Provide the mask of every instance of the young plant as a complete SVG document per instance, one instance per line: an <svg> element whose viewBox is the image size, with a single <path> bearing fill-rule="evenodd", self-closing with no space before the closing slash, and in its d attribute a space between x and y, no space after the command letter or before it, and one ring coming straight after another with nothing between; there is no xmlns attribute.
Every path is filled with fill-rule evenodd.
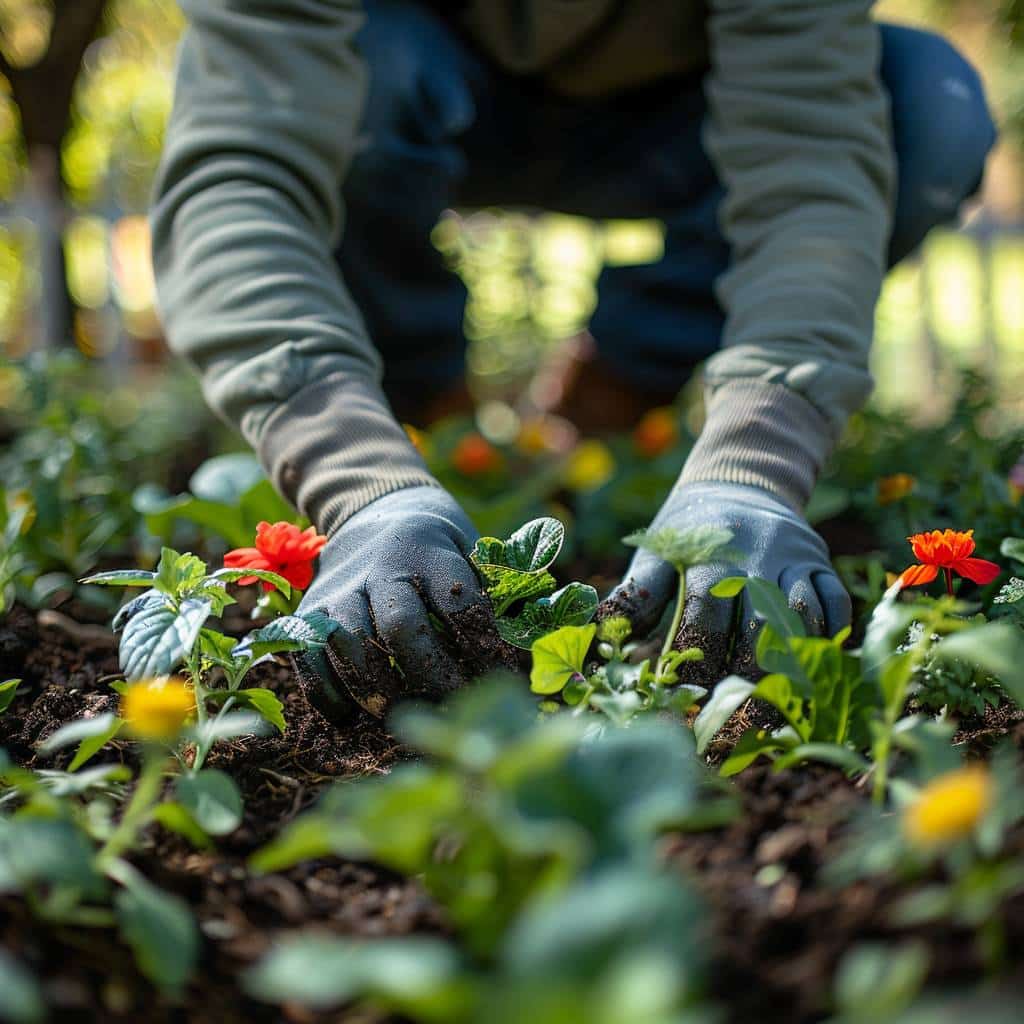
<svg viewBox="0 0 1024 1024"><path fill-rule="evenodd" d="M190 771L198 772L216 739L250 734L263 720L283 733L285 726L280 702L270 689L242 687L246 675L257 664L276 653L304 651L320 654L338 625L320 612L282 616L236 640L211 627L208 622L236 600L227 592L228 583L257 580L273 585L287 598L291 597L292 585L278 573L258 568L223 568L210 573L200 558L164 548L156 571L130 570L100 573L81 582L112 586L149 587L143 594L126 604L114 618L114 629L123 629L118 652L126 681L164 678L183 666L192 688L196 711L195 752Z"/></svg>
<svg viewBox="0 0 1024 1024"><path fill-rule="evenodd" d="M30 523L31 504L28 500L18 501L7 495L4 489L0 487L0 618L13 606L17 584L33 570L25 548L23 537Z"/></svg>
<svg viewBox="0 0 1024 1024"><path fill-rule="evenodd" d="M564 626L583 627L592 619L598 604L597 591L591 586L573 581L558 591L556 580L549 570L562 548L565 533L563 525L556 519L548 517L534 520L521 527L505 540L489 537L480 537L469 557L483 580L494 609L498 632L505 641L521 649L529 650L538 639Z"/></svg>
<svg viewBox="0 0 1024 1024"><path fill-rule="evenodd" d="M690 684L680 685L680 674L684 664L703 660L703 652L696 647L678 651L672 647L680 626L685 596L685 575L689 568L721 558L732 536L727 530L697 528L682 532L672 529L642 531L626 537L627 544L648 549L673 565L679 575L678 594L667 633L657 658L634 662L637 645L628 643L632 627L627 618L617 616L606 619L598 626L564 627L535 641L532 647L531 687L535 693L551 696L558 695L579 714L589 707L600 711L621 725L640 712L666 710L682 715L707 693L704 688ZM603 661L588 672L584 666L595 634L599 640L597 653Z"/></svg>

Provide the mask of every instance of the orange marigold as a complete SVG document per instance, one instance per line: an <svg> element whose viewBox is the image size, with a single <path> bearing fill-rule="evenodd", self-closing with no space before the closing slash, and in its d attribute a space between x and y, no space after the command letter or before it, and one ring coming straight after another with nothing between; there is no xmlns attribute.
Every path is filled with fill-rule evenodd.
<svg viewBox="0 0 1024 1024"><path fill-rule="evenodd" d="M460 439L452 453L451 461L456 470L466 476L478 476L495 471L502 465L502 457L499 451L478 433L470 433Z"/></svg>
<svg viewBox="0 0 1024 1024"><path fill-rule="evenodd" d="M636 450L642 455L653 458L672 448L678 440L679 434L676 411L670 407L662 407L651 410L645 414L633 431L633 440Z"/></svg>
<svg viewBox="0 0 1024 1024"><path fill-rule="evenodd" d="M954 573L979 584L991 583L1001 573L1001 567L995 563L971 556L976 548L972 530L962 532L947 529L916 534L908 538L915 556L920 563L907 568L899 577L901 587L922 585L935 580L941 568L945 574L948 593L952 594L952 577Z"/></svg>
<svg viewBox="0 0 1024 1024"><path fill-rule="evenodd" d="M305 590L311 582L314 574L313 563L327 542L327 537L317 534L315 527L311 526L304 531L288 521L280 521L272 524L262 520L257 526L255 547L235 549L227 553L224 558L224 565L229 568L247 568L271 571L281 576L297 589ZM238 583L245 585L257 582L258 577L242 577ZM269 591L274 589L274 584L262 580L263 589Z"/></svg>

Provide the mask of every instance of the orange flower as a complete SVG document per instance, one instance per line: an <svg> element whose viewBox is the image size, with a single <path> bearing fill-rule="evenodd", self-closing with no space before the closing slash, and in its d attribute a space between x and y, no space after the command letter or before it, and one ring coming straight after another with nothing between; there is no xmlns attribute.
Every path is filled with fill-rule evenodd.
<svg viewBox="0 0 1024 1024"><path fill-rule="evenodd" d="M933 581L941 568L945 574L948 594L952 594L952 576L954 572L976 583L985 584L992 582L1001 572L1001 567L991 561L970 557L975 549L972 530L963 532L947 529L943 531L936 530L914 535L908 538L915 556L921 564L911 566L900 575L899 580L901 587L922 585Z"/></svg>
<svg viewBox="0 0 1024 1024"><path fill-rule="evenodd" d="M633 431L633 441L638 452L646 457L653 458L672 448L677 442L679 435L676 411L670 407L660 407L647 412Z"/></svg>
<svg viewBox="0 0 1024 1024"><path fill-rule="evenodd" d="M915 477L906 473L898 473L881 478L877 482L877 501L880 506L885 506L896 502L911 494L916 488L917 481Z"/></svg>
<svg viewBox="0 0 1024 1024"><path fill-rule="evenodd" d="M497 470L502 465L502 455L487 440L477 433L470 433L460 439L452 454L451 461L456 470L466 476L479 476Z"/></svg>
<svg viewBox="0 0 1024 1024"><path fill-rule="evenodd" d="M224 565L229 568L247 568L272 571L283 577L295 588L303 590L308 587L314 576L313 562L327 542L327 538L316 533L315 527L311 526L304 531L288 521L281 521L271 524L262 520L257 527L255 547L235 549L224 556ZM257 577L242 577L238 582L244 586L257 581ZM262 581L263 589L269 591L274 589L274 584Z"/></svg>

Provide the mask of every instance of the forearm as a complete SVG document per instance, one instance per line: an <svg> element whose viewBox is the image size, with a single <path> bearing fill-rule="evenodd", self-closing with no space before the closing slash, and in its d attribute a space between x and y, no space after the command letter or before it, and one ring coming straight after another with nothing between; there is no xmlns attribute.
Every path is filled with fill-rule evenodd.
<svg viewBox="0 0 1024 1024"><path fill-rule="evenodd" d="M154 260L161 311L171 347L198 366L209 405L243 432L279 489L325 530L386 491L431 479L389 410L380 388L380 361L332 259L342 223L341 182L354 150L365 85L363 68L351 45L361 19L359 4L313 0L185 0L182 5L192 21L181 50L175 104L152 211Z"/></svg>
<svg viewBox="0 0 1024 1024"><path fill-rule="evenodd" d="M891 223L894 165L888 122L888 103L878 72L879 43L868 0L718 0L711 4L712 71L707 86L712 115L706 143L727 188L722 224L733 248L733 267L718 284L728 318L722 350L708 362L709 436L725 440L716 460L698 444L696 474L701 478L717 464L720 479L750 482L760 474L790 505L805 501L814 475L852 412L863 403L871 389L868 356ZM737 438L748 437L755 446L760 435L765 456L757 465L751 442L727 457Z"/></svg>

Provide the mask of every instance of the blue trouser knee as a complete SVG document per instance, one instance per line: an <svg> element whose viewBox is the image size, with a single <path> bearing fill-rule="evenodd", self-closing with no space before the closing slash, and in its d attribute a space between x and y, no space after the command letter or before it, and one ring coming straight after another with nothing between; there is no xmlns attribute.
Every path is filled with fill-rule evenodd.
<svg viewBox="0 0 1024 1024"><path fill-rule="evenodd" d="M714 293L715 280L728 266L730 254L716 217L723 190L702 144L701 129L707 113L700 74L601 101L567 101L519 78L504 75L467 48L439 18L408 0L371 0L359 43L372 75L364 122L368 146L356 156L345 183L346 230L337 259L386 364L385 385L389 391L444 387L463 371L465 286L445 265L429 238L441 212L450 206L521 205L598 218L661 218L666 225L665 256L655 264L604 268L598 283L599 300L590 326L603 359L640 385L664 394L682 386L694 365L718 349L725 319ZM977 190L996 134L978 75L957 51L938 35L884 24L881 76L890 97L898 189L889 257L893 264L911 252L934 226L953 220L962 201Z"/></svg>

